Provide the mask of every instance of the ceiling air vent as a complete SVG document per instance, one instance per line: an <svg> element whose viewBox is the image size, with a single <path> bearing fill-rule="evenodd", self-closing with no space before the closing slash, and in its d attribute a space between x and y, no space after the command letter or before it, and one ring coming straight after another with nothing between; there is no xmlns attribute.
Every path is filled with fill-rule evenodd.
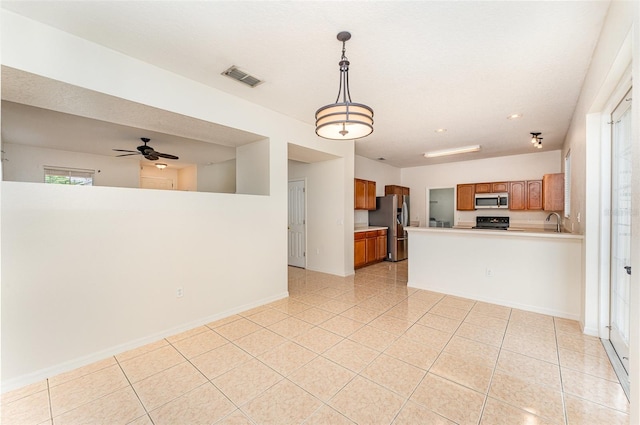
<svg viewBox="0 0 640 425"><path fill-rule="evenodd" d="M231 67L224 71L222 74L247 85L253 88L259 85L264 82L258 78L247 73L241 70L235 66L231 66Z"/></svg>

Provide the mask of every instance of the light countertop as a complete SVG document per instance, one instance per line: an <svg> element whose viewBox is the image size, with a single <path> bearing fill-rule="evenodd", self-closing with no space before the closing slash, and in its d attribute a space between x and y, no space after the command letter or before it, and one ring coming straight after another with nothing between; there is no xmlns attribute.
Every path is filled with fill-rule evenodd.
<svg viewBox="0 0 640 425"><path fill-rule="evenodd" d="M565 239L583 239L583 235L569 233L563 232L559 233L554 231L537 228L525 228L511 227L507 230L496 230L474 229L470 227L442 228L430 227L406 227L405 229L411 233L434 232L443 233L452 232L450 233L472 234L497 236L514 237L522 236L523 237L539 237Z"/></svg>
<svg viewBox="0 0 640 425"><path fill-rule="evenodd" d="M388 230L388 228L387 227L373 226L368 226L366 227L357 227L354 229L354 233L361 232L371 231L380 230Z"/></svg>

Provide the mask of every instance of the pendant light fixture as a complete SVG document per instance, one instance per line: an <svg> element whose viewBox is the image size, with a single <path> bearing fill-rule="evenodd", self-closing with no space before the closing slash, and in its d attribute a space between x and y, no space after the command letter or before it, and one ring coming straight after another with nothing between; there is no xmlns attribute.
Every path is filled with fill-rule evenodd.
<svg viewBox="0 0 640 425"><path fill-rule="evenodd" d="M542 137L538 137L542 134L538 132L531 132L530 134L532 135L531 142L535 148L541 149L542 147L542 142L543 138Z"/></svg>
<svg viewBox="0 0 640 425"><path fill-rule="evenodd" d="M316 134L321 137L334 140L350 140L362 138L367 136L373 132L373 109L363 104L353 103L350 96L348 71L350 63L345 54L346 50L345 45L352 35L348 32L344 31L337 34L337 39L343 43L341 59L339 63L340 69L340 84L337 98L335 103L324 106L317 110L315 115L316 121Z"/></svg>

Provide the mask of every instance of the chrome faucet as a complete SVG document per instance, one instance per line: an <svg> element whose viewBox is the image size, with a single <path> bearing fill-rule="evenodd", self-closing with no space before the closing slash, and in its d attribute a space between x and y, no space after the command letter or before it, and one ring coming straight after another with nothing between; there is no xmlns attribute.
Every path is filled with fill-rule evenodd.
<svg viewBox="0 0 640 425"><path fill-rule="evenodd" d="M551 217L554 215L555 215L557 219L556 228L556 232L561 232L561 219L560 215L556 212L552 212L547 216L546 221L549 222Z"/></svg>

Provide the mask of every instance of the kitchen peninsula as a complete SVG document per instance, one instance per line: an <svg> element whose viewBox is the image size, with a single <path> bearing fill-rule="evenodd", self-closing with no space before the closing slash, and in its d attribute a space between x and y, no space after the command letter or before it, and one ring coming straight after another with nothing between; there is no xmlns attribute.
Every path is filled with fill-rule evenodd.
<svg viewBox="0 0 640 425"><path fill-rule="evenodd" d="M582 299L582 235L538 230L503 230L451 229L416 227L407 227L411 249L411 260L408 266L408 286L507 306L576 320L580 320Z"/></svg>

